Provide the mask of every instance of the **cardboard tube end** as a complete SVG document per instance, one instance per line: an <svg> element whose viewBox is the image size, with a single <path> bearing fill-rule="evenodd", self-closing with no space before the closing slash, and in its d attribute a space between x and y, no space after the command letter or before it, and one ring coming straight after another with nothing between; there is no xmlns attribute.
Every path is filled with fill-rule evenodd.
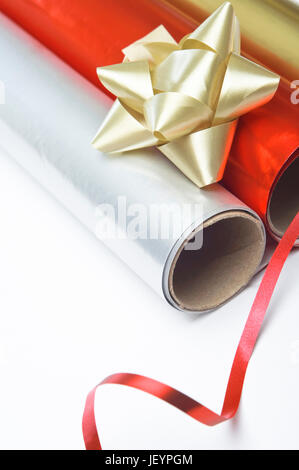
<svg viewBox="0 0 299 470"><path fill-rule="evenodd" d="M256 271L261 261L265 246L265 236L262 222L253 215L244 211L228 211L207 219L203 226L197 228L191 235L191 240L198 231L202 230L203 241L201 249L195 250L185 250L186 246L190 241L190 237L182 244L171 265L169 276L169 291L174 301L181 309L196 312L202 312L216 308L229 299L247 284Z"/></svg>
<svg viewBox="0 0 299 470"><path fill-rule="evenodd" d="M275 238L280 239L299 210L299 149L296 155L294 161L288 165L284 172L281 175L274 186L269 199L267 214L267 221L270 229ZM297 240L296 246L299 244L299 238Z"/></svg>

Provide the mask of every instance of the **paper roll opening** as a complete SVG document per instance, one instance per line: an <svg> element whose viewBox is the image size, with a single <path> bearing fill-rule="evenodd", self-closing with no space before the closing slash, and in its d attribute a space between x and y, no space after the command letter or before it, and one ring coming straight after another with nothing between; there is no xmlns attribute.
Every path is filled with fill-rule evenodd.
<svg viewBox="0 0 299 470"><path fill-rule="evenodd" d="M169 276L169 290L172 297L181 309L199 312L212 309L223 303L245 286L257 270L263 256L265 244L265 236L261 221L249 213L238 211L228 211L207 220L202 227L196 229L180 248L173 261ZM185 248L199 230L203 231L203 243L201 248L197 250L186 250Z"/></svg>
<svg viewBox="0 0 299 470"><path fill-rule="evenodd" d="M272 191L269 202L267 217L270 229L276 237L280 239L291 222L299 210L299 149L297 156L293 162L287 166L286 170L282 173Z"/></svg>

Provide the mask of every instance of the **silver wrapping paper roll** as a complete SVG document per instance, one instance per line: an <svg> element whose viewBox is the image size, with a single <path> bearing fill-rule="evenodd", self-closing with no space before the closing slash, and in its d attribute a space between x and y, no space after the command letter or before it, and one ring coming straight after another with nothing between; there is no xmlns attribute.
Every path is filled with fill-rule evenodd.
<svg viewBox="0 0 299 470"><path fill-rule="evenodd" d="M218 184L201 191L176 169L170 162L154 149L139 151L116 156L108 156L93 149L90 142L112 103L109 99L40 44L1 14L0 19L0 47L1 67L0 78L5 88L5 103L0 105L0 146L48 190L91 231L97 234L98 208L105 204L115 209L115 214L119 208L119 198L125 198L126 207L141 206L150 213L153 206L157 209L155 223L161 227L165 205L175 205L179 207L201 207L201 213L194 211L193 219L181 214L180 233L175 237L146 237L133 238L126 232L117 237L104 238L104 242L147 283L171 304L179 309L195 312L206 311L221 304L246 285L258 267L263 255L265 246L265 235L263 226L258 216ZM196 234L203 234L203 247L196 250L184 249ZM122 230L118 221L112 219L111 223L118 224L118 230Z"/></svg>

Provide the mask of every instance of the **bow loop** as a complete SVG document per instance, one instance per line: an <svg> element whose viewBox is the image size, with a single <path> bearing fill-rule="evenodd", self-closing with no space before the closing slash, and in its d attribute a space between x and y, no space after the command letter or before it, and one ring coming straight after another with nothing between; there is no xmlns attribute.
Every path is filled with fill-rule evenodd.
<svg viewBox="0 0 299 470"><path fill-rule="evenodd" d="M108 66L97 69L98 76L101 82L108 90L119 98L128 106L141 113L142 114L144 102L148 99L153 96L153 91L148 61L136 61Z"/></svg>
<svg viewBox="0 0 299 470"><path fill-rule="evenodd" d="M122 50L125 57L125 61L132 61L147 60L151 69L160 63L172 52L179 49L179 46L163 25L161 25L145 36Z"/></svg>
<svg viewBox="0 0 299 470"><path fill-rule="evenodd" d="M239 55L233 53L230 57L227 68L219 99L214 122L216 124L237 118L246 113L268 102L274 95L279 83L279 77L263 67Z"/></svg>
<svg viewBox="0 0 299 470"><path fill-rule="evenodd" d="M145 103L144 111L145 119L149 129L153 132L156 137L161 136L163 140L171 141L190 133L195 130L200 129L204 129L210 125L212 117L212 111L208 106L189 96L174 92L168 92L155 95Z"/></svg>
<svg viewBox="0 0 299 470"><path fill-rule="evenodd" d="M239 33L237 32L235 24L235 19L236 19L232 5L228 2L226 2L216 10L213 14L208 17L206 21L199 26L196 30L182 39L180 43L181 48L186 49L206 49L217 53L224 61L230 53L234 51L235 43L234 35Z"/></svg>
<svg viewBox="0 0 299 470"><path fill-rule="evenodd" d="M211 51L188 49L190 50L182 50L174 52L157 67L152 75L152 80L153 86L156 91L168 91L180 93L195 98L213 109L215 108L218 94L219 83L221 83L223 79L225 71L225 65L218 55Z"/></svg>
<svg viewBox="0 0 299 470"><path fill-rule="evenodd" d="M154 146L160 143L158 139L124 107L122 103L118 100L116 100L95 137L92 142L93 146L105 152L111 153L122 152Z"/></svg>

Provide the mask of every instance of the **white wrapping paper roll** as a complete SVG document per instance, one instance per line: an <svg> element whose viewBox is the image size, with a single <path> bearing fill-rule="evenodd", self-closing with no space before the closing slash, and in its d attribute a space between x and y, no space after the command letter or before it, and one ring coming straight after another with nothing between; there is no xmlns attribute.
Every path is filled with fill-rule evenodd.
<svg viewBox="0 0 299 470"><path fill-rule="evenodd" d="M98 152L91 147L90 142L112 103L109 99L36 41L1 14L0 19L0 34L1 78L5 91L5 102L0 107L0 145L46 188L91 231L97 234L99 206L105 204L117 211L119 206L119 198L125 198L127 208L138 204L149 214L153 205L159 210L154 221L161 228L165 204L201 208L201 214L192 217L181 215L181 230L177 237L160 238L142 237L134 239L123 231L121 237L105 238L104 242L147 283L176 308L196 312L209 310L221 304L246 285L256 270L263 256L265 245L264 228L258 216L218 184L201 191L176 169L169 161L154 150L143 150L116 156L108 156ZM189 239L193 239L194 231L203 234L203 247L192 251L183 249ZM118 232L124 227L119 225Z"/></svg>

